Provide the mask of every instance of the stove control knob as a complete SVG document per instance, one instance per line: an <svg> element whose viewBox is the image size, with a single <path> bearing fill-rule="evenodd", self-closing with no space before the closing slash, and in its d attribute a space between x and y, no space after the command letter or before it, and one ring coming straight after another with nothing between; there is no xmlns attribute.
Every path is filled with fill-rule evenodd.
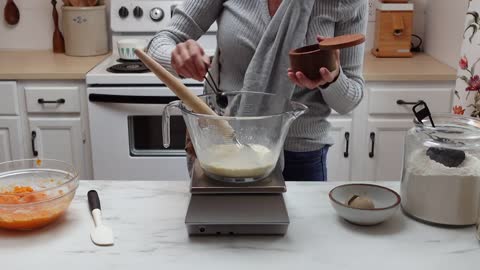
<svg viewBox="0 0 480 270"><path fill-rule="evenodd" d="M153 21L157 22L161 21L164 17L164 11L160 8L156 7L156 8L151 9L150 13L150 17Z"/></svg>
<svg viewBox="0 0 480 270"><path fill-rule="evenodd" d="M141 7L137 6L136 6L133 11L133 13L134 17L139 18L141 18L143 15L143 11Z"/></svg>
<svg viewBox="0 0 480 270"><path fill-rule="evenodd" d="M119 12L118 13L121 18L125 18L128 17L129 13L128 9L126 7L122 6L119 10Z"/></svg>

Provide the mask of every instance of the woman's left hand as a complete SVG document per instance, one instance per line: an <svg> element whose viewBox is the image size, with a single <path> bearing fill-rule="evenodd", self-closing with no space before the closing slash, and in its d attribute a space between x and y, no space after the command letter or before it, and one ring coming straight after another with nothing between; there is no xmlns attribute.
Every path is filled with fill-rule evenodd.
<svg viewBox="0 0 480 270"><path fill-rule="evenodd" d="M335 81L339 74L340 70L340 51L335 49L335 55L337 66L335 70L331 72L325 67L320 68L321 79L317 80L312 80L306 77L306 75L299 71L295 72L290 68L288 70L288 76L291 81L302 88L315 89L322 86L326 85ZM324 41L325 37L317 36L318 42Z"/></svg>

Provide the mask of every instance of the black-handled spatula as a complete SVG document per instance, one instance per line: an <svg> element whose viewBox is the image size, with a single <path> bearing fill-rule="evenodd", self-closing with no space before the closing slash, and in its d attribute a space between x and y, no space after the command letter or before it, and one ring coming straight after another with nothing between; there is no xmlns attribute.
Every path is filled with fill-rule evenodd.
<svg viewBox="0 0 480 270"><path fill-rule="evenodd" d="M108 227L103 224L101 211L100 200L98 194L95 190L90 190L87 195L88 197L89 207L95 224L95 228L92 231L90 235L93 242L97 245L102 246L106 246L113 245L114 239L112 230Z"/></svg>

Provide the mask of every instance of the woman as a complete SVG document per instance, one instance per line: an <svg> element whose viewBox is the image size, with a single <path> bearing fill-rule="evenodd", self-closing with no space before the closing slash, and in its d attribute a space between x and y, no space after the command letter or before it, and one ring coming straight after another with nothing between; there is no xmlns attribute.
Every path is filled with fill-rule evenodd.
<svg viewBox="0 0 480 270"><path fill-rule="evenodd" d="M284 95L309 107L309 111L292 124L284 146L284 176L286 180L307 181L326 181L326 156L329 147L333 142L328 134L330 127L327 119L332 109L342 114L348 113L358 105L363 96L364 81L362 77L362 68L364 49L362 45L336 52L338 68L331 72L324 68L319 69L323 79L316 81L309 80L302 72L293 72L289 67L288 50L321 41L325 37L356 33L365 33L367 21L367 0L186 0L183 6L175 10L171 25L157 34L150 43L148 51L156 60L179 76L195 79L201 81L209 68L220 88L225 91L264 91ZM212 62L197 41L216 20L218 26L217 39L217 50Z"/></svg>

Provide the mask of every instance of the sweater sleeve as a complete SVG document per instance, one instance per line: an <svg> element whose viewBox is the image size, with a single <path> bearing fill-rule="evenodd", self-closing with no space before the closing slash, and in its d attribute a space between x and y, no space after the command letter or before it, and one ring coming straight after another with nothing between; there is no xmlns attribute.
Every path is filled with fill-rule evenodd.
<svg viewBox="0 0 480 270"><path fill-rule="evenodd" d="M174 74L176 74L171 66L171 54L178 43L184 42L190 39L197 40L205 33L216 20L220 13L223 7L223 0L185 0L183 4L178 6L174 11L171 22L168 26L157 33L151 40L147 48L147 52L157 61L168 70Z"/></svg>
<svg viewBox="0 0 480 270"><path fill-rule="evenodd" d="M359 104L363 97L364 85L364 80L362 75L364 55L364 44L340 50L340 62L341 68L338 78L326 88L320 90L325 101L331 108L341 114L345 114L350 112ZM352 6L343 8L341 3L339 9L339 14L343 19L336 23L335 28L335 36L358 33L366 33L368 6L366 0L356 0L359 4L354 9ZM343 5L347 5L345 2Z"/></svg>

